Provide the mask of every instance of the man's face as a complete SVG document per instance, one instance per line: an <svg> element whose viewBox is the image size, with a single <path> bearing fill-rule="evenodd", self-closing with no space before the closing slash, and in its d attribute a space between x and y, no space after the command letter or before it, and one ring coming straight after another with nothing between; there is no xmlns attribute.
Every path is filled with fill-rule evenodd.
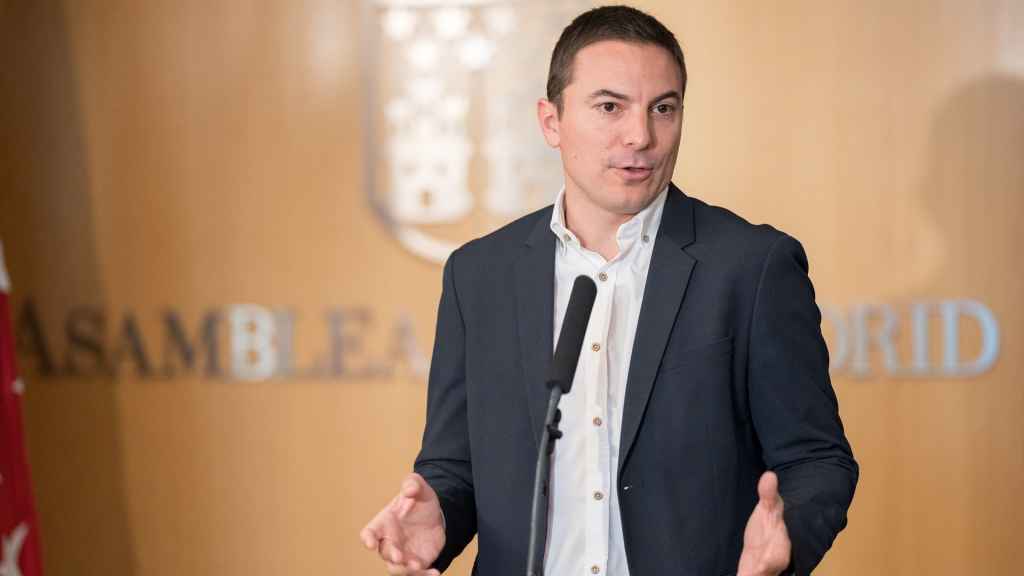
<svg viewBox="0 0 1024 576"><path fill-rule="evenodd" d="M570 83L562 92L562 110L559 114L552 103L542 99L537 110L545 137L551 146L559 148L565 173L566 194L576 194L576 199L609 214L624 216L635 214L650 204L671 179L680 143L682 119L682 76L678 65L668 50L652 44L630 43L612 40L596 42L576 53Z"/></svg>

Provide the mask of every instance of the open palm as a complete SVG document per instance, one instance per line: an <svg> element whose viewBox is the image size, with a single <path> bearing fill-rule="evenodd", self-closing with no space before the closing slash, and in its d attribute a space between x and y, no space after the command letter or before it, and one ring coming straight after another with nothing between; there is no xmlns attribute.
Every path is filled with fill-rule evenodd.
<svg viewBox="0 0 1024 576"><path fill-rule="evenodd" d="M435 493L418 474L411 474L402 484L399 494L373 518L360 534L366 547L377 550L392 574L414 574L427 569L437 558L445 543L445 530L440 504ZM437 574L433 569L422 573Z"/></svg>

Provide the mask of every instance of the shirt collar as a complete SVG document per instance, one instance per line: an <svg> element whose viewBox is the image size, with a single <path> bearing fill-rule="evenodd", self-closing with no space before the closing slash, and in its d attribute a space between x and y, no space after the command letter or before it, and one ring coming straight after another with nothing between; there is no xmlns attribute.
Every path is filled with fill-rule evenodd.
<svg viewBox="0 0 1024 576"><path fill-rule="evenodd" d="M621 250L638 238L648 242L653 241L656 237L660 223L669 186L668 184L650 204L619 227L616 236ZM564 204L565 190L564 185L557 194L553 207L550 226L551 231L556 235L560 247L565 248L567 243L579 245L579 241L575 234L565 225Z"/></svg>

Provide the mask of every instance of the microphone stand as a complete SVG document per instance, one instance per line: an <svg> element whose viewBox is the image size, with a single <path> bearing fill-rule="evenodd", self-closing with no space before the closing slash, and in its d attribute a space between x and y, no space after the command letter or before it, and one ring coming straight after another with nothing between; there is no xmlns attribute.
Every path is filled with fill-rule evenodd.
<svg viewBox="0 0 1024 576"><path fill-rule="evenodd" d="M527 576L543 576L544 554L547 540L551 459L555 441L562 437L562 432L557 428L562 415L558 408L560 398L571 390L582 345L597 292L595 282L584 274L575 279L546 382L550 392L536 466L531 512L527 570Z"/></svg>
<svg viewBox="0 0 1024 576"><path fill-rule="evenodd" d="M549 382L550 392L538 455L534 483L530 524L530 535L528 553L527 576L543 576L544 553L547 539L551 456L556 442L564 434L557 428L562 414L558 408L563 391L560 385L554 382Z"/></svg>

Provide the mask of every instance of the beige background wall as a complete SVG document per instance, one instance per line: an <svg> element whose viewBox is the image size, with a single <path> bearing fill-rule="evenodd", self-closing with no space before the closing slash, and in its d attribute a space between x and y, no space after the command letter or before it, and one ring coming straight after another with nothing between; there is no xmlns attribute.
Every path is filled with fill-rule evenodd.
<svg viewBox="0 0 1024 576"><path fill-rule="evenodd" d="M50 574L374 574L382 570L357 542L357 529L391 496L417 451L424 411L423 355L430 349L441 267L411 252L375 207L387 190L382 104L400 79L382 46L379 5L338 0L78 2L0 0L0 229L13 282L29 449L43 533L44 562ZM818 572L822 574L1014 574L1024 479L1024 394L1020 382L1024 313L1017 300L1024 287L1016 232L1024 209L1024 4L1016 1L790 2L643 2L678 34L687 54L690 73L683 146L674 180L692 194L797 235L808 249L819 302L830 314L826 329L835 359L839 332L863 344L866 355L836 366L834 381L862 476L847 528ZM914 331L913 307L962 300L979 301L998 322L998 357L984 373L964 378L941 373L945 324L935 312L927 329ZM291 348L291 370L281 352L272 378L240 379L273 313L277 349ZM447 241L465 240L504 218L476 210L459 221L416 228ZM990 335L969 315L957 325L961 364L977 357ZM530 76L514 112L527 119L540 88ZM927 334L928 360L911 376L914 334ZM559 27L566 20L551 9L532 21ZM490 93L472 92L469 112L478 116ZM531 62L541 79L549 42ZM495 127L474 115L474 139ZM477 194L483 180L475 163L469 181ZM212 317L212 340L202 340L202 323ZM469 574L465 557L452 573Z"/></svg>

